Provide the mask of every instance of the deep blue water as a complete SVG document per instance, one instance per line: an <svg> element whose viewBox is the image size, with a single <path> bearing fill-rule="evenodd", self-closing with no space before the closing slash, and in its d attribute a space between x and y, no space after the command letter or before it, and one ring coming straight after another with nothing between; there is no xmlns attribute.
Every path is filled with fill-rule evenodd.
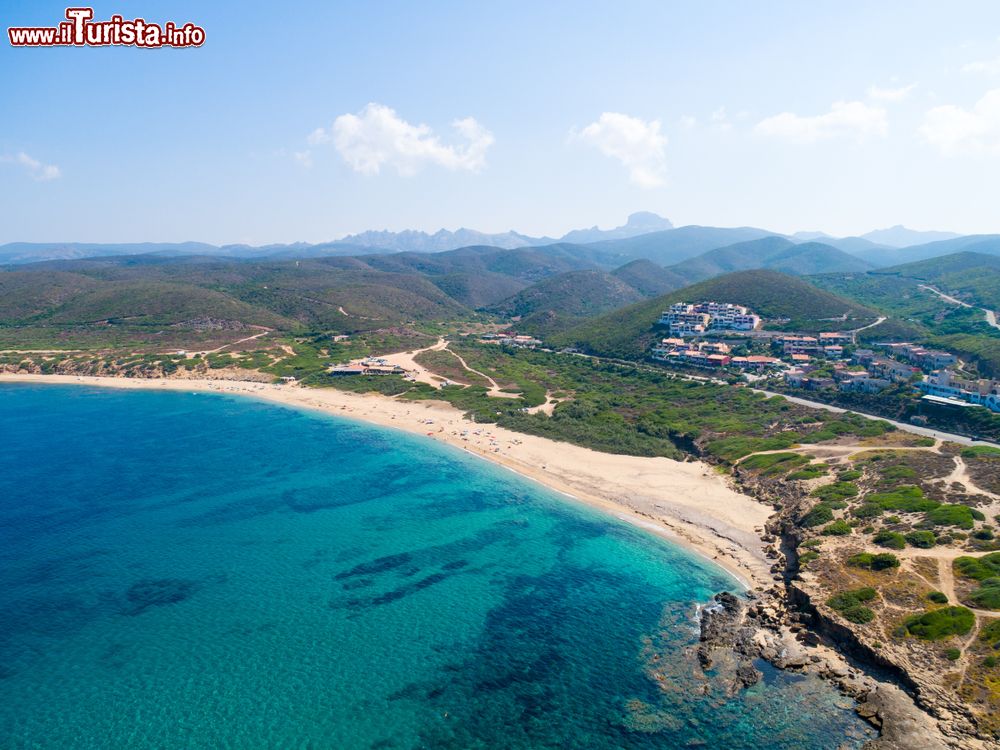
<svg viewBox="0 0 1000 750"><path fill-rule="evenodd" d="M859 745L869 732L827 684L767 669L765 682L733 699L699 674L691 654L696 603L737 584L719 569L638 529L602 516L451 448L399 433L235 397L46 386L0 385L0 748L661 748L694 747L819 749Z"/></svg>

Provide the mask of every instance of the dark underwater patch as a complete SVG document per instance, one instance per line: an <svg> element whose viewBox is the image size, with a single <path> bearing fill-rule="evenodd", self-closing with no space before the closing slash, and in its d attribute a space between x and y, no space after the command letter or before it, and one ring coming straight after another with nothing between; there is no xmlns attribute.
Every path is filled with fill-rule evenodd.
<svg viewBox="0 0 1000 750"><path fill-rule="evenodd" d="M341 580L352 577L359 576L366 576L385 572L404 565L408 563L413 559L411 554L407 553L401 553L397 554L384 556L371 561L359 564L347 571L339 573L334 576L334 580Z"/></svg>
<svg viewBox="0 0 1000 750"><path fill-rule="evenodd" d="M153 579L140 581L132 585L126 593L127 604L123 610L122 614L129 616L139 615L151 608L161 606L178 603L187 599L197 591L199 584L194 580L169 578L167 579Z"/></svg>

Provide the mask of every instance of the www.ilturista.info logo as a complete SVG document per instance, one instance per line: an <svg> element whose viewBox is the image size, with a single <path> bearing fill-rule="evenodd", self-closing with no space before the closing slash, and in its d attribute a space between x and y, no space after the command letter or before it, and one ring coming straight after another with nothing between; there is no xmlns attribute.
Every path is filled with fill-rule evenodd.
<svg viewBox="0 0 1000 750"><path fill-rule="evenodd" d="M92 8L72 7L66 9L65 14L67 20L51 27L8 27L8 34L11 45L16 47L79 46L131 46L147 48L174 47L197 47L203 44L206 36L204 29L192 23L178 24L167 22L162 25L139 18L128 20L119 15L112 15L109 21L93 22L94 12Z"/></svg>

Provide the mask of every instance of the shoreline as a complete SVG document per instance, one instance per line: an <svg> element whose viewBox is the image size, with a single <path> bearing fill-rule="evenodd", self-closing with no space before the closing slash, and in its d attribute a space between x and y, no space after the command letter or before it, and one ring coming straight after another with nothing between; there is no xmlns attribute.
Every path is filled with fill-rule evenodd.
<svg viewBox="0 0 1000 750"><path fill-rule="evenodd" d="M645 530L682 547L729 572L747 590L772 586L771 561L767 560L759 533L773 510L754 499L735 491L706 463L603 453L466 419L461 411L442 401L403 401L381 395L234 380L170 378L142 379L97 376L0 374L0 382L60 385L85 385L126 389L182 391L247 396L282 405L308 409L431 438L488 461L569 498Z"/></svg>

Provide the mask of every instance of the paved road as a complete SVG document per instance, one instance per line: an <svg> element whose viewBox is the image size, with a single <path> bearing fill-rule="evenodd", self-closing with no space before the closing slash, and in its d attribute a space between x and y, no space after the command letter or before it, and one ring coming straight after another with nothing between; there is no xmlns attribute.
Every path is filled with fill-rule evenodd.
<svg viewBox="0 0 1000 750"><path fill-rule="evenodd" d="M869 419L889 422L899 429L920 435L971 446L977 445L995 447L1000 447L997 443L976 440L963 436L923 427L868 414L855 410L850 410L785 394L756 389L751 389L768 396L781 396L790 402L809 407L840 413L851 411Z"/></svg>
<svg viewBox="0 0 1000 750"><path fill-rule="evenodd" d="M946 294L932 286L921 284L917 286L930 292L949 302L967 308L972 308L973 306L952 296ZM986 322L991 326L995 328L1000 329L995 312L991 310L983 308L978 308L985 314Z"/></svg>

